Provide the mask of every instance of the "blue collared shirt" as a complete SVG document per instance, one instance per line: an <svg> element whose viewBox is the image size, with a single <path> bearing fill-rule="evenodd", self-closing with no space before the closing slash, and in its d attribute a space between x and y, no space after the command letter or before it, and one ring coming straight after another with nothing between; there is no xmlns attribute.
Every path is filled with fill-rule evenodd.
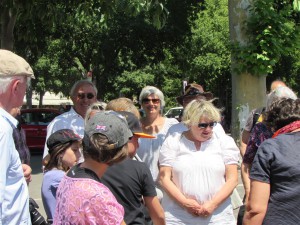
<svg viewBox="0 0 300 225"><path fill-rule="evenodd" d="M1 125L0 134L0 225L21 224L31 224L30 216L29 211L29 195L27 185L23 173L21 162L13 140L13 127L16 127L18 121L14 118L7 112L4 109L0 108L0 127Z"/></svg>

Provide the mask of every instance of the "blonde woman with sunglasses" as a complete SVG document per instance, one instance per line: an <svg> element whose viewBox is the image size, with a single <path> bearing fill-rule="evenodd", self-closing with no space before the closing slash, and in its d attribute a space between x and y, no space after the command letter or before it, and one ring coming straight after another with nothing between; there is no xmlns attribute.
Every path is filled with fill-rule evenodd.
<svg viewBox="0 0 300 225"><path fill-rule="evenodd" d="M214 224L227 224L234 225L236 223L231 204L230 196L238 182L238 176L237 167L239 156L239 150L233 139L225 134L217 137L212 128L220 121L220 111L215 107L211 101L201 100L194 100L185 107L182 121L189 129L181 133L176 133L167 137L161 149L159 157L160 168L159 181L165 192L164 196L162 200L162 205L165 211L166 223L175 225L191 224L195 225Z"/></svg>

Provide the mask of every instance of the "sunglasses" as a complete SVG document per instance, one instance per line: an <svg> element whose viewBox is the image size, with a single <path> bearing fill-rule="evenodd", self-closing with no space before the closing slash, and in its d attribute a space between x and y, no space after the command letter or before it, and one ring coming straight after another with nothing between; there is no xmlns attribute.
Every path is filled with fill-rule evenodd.
<svg viewBox="0 0 300 225"><path fill-rule="evenodd" d="M142 99L142 103L147 104L151 103L150 102L150 101L154 104L158 104L160 101L160 99L152 99L144 98L146 99Z"/></svg>
<svg viewBox="0 0 300 225"><path fill-rule="evenodd" d="M204 129L208 127L209 125L210 128L214 128L212 127L216 126L217 123L216 122L212 122L210 123L200 123L198 124L198 128Z"/></svg>
<svg viewBox="0 0 300 225"><path fill-rule="evenodd" d="M86 93L88 94L82 93L78 93L77 97L80 99L86 99L84 98L90 99L92 99L96 96L92 93Z"/></svg>

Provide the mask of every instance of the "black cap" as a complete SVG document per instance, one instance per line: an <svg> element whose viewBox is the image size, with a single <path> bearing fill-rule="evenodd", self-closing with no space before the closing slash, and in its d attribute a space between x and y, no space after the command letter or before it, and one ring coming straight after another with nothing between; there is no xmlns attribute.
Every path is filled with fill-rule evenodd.
<svg viewBox="0 0 300 225"><path fill-rule="evenodd" d="M74 133L74 131L69 129L60 129L62 130L57 130L57 131L50 135L47 141L47 146L49 150L50 155L52 151L56 146L70 142L79 141L81 140L80 136Z"/></svg>

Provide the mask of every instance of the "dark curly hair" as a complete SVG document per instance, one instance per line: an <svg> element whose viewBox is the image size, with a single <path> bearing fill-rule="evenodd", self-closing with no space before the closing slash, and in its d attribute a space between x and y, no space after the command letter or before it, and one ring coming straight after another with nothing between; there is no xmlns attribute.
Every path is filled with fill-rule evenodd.
<svg viewBox="0 0 300 225"><path fill-rule="evenodd" d="M270 127L273 132L274 132L283 127L295 121L300 120L300 99L298 99L294 100L289 98L287 99L282 99L273 103L270 108L270 110L266 113L264 122Z"/></svg>

